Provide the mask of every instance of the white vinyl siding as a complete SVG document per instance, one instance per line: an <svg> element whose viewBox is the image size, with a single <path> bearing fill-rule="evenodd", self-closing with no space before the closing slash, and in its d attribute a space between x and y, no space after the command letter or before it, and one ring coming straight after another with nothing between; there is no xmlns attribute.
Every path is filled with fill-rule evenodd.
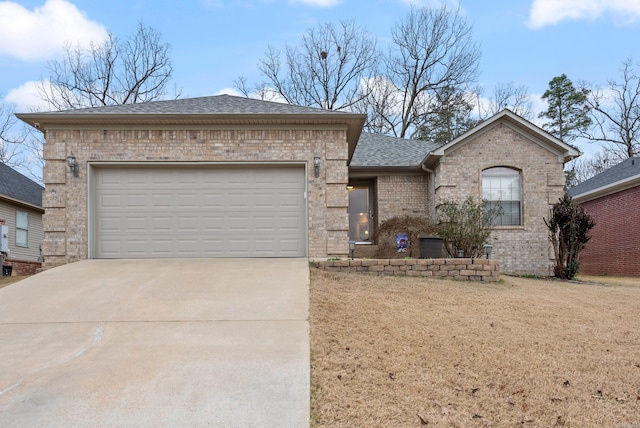
<svg viewBox="0 0 640 428"><path fill-rule="evenodd" d="M0 218L5 219L9 230L9 241L10 257L15 260L34 261L38 261L40 254L40 249L43 239L42 212L22 206L18 206L5 200L0 200ZM16 246L16 212L19 211L28 212L28 246Z"/></svg>

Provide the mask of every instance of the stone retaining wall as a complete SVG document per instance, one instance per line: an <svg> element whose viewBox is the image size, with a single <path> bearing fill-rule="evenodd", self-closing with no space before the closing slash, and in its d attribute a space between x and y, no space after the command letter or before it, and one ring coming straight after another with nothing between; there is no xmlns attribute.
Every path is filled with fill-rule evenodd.
<svg viewBox="0 0 640 428"><path fill-rule="evenodd" d="M499 281L499 264L497 260L462 258L452 258L450 259L368 259L316 261L312 263L319 269L326 271L353 273L368 273L381 275L436 277L444 277L452 279L493 282Z"/></svg>

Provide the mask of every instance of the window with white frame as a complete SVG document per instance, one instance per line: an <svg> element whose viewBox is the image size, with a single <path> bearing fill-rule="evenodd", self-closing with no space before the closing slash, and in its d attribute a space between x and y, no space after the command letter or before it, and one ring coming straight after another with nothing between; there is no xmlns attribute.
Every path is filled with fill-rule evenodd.
<svg viewBox="0 0 640 428"><path fill-rule="evenodd" d="M520 171L512 168L504 167L496 167L487 169L482 172L482 190L483 200L487 201L487 209L491 209L500 206L503 211L502 215L498 217L494 220L493 224L499 226L513 226L522 225L521 177Z"/></svg>
<svg viewBox="0 0 640 428"><path fill-rule="evenodd" d="M16 246L24 247L28 247L28 213L25 211L16 211Z"/></svg>

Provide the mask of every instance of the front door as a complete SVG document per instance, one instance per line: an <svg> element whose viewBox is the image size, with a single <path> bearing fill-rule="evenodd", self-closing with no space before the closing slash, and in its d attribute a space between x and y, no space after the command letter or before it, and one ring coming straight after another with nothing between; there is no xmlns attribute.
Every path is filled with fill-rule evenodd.
<svg viewBox="0 0 640 428"><path fill-rule="evenodd" d="M371 195L372 191L371 186L363 185L348 186L349 194L349 206L348 210L349 216L349 240L359 242L373 242L373 229Z"/></svg>

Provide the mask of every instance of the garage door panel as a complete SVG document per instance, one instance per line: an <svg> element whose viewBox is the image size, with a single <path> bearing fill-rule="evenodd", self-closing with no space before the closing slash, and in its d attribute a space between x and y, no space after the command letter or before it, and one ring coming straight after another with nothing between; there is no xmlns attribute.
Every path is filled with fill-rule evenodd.
<svg viewBox="0 0 640 428"><path fill-rule="evenodd" d="M148 216L144 223L147 225L149 231L153 231L164 232L168 233L172 231L174 224L173 217L163 216L165 217L155 216Z"/></svg>
<svg viewBox="0 0 640 428"><path fill-rule="evenodd" d="M127 226L127 230L132 233L141 232L146 232L148 229L148 224L147 217L141 216L129 216L126 220Z"/></svg>
<svg viewBox="0 0 640 428"><path fill-rule="evenodd" d="M253 230L257 233L274 233L278 230L277 225L278 219L273 216L255 216L253 222Z"/></svg>
<svg viewBox="0 0 640 428"><path fill-rule="evenodd" d="M202 227L203 232L216 233L220 233L224 231L223 222L224 220L222 216L217 216L215 217L209 216L203 218L203 222Z"/></svg>
<svg viewBox="0 0 640 428"><path fill-rule="evenodd" d="M235 167L231 168L210 167L186 168L172 166L165 168L141 168L137 170L127 167L97 169L95 173L94 246L97 258L156 257L300 257L306 255L306 202L304 198L305 177L303 168L266 167L262 168Z"/></svg>
<svg viewBox="0 0 640 428"><path fill-rule="evenodd" d="M197 208L199 205L199 195L194 192L190 193L183 193L177 196L177 206L183 208Z"/></svg>
<svg viewBox="0 0 640 428"><path fill-rule="evenodd" d="M98 224L99 232L118 232L122 227L121 217L103 217Z"/></svg>
<svg viewBox="0 0 640 428"><path fill-rule="evenodd" d="M200 200L202 204L203 208L213 209L220 208L224 207L225 201L223 193L221 192L212 193L207 191L208 192L203 193Z"/></svg>

